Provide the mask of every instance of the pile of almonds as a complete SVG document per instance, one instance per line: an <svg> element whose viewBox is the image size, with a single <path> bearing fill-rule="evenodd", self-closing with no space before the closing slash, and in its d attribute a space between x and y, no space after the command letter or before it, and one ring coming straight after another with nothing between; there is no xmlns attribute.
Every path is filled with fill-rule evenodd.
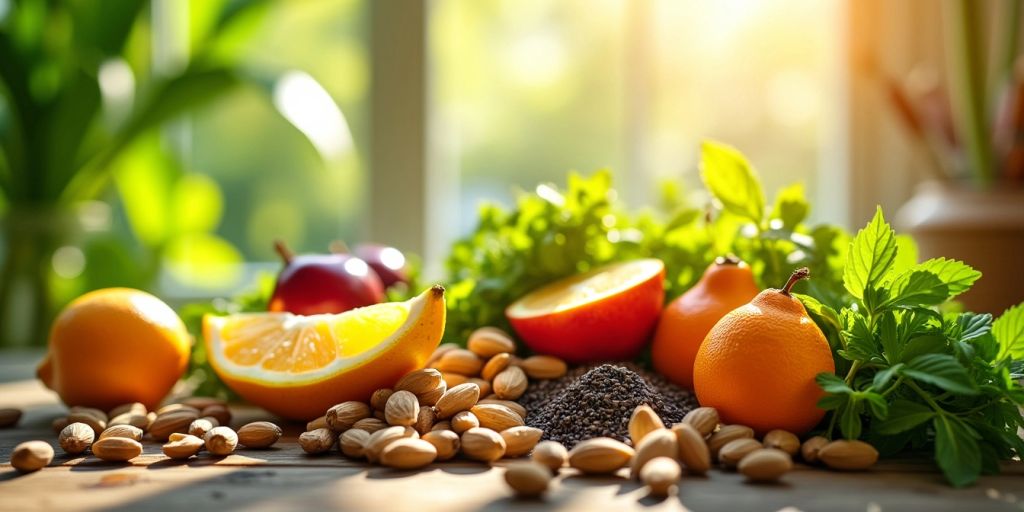
<svg viewBox="0 0 1024 512"><path fill-rule="evenodd" d="M537 356L521 359L514 357L515 343L506 333L496 328L486 327L474 331L469 337L466 350L454 344L445 344L437 348L423 369L413 371L401 378L394 387L375 391L368 403L349 401L333 406L321 417L309 423L298 441L307 454L327 453L337 444L344 455L394 468L407 469L420 468L433 462L447 460L459 455L472 460L487 462L527 455L540 440L543 431L525 425L526 409L516 401L527 389L530 379L551 379L563 376L568 368L560 359L548 356Z"/></svg>
<svg viewBox="0 0 1024 512"><path fill-rule="evenodd" d="M792 457L799 453L806 462L812 464L820 462L833 469L846 470L866 469L878 460L878 452L870 445L860 441L831 441L819 436L810 438L802 444L797 436L784 430L771 430L758 442L754 430L744 425L721 425L715 408L700 407L687 414L682 422L667 428L651 408L645 405L635 408L629 423L629 436L633 447L613 439L602 437L585 440L568 451L560 444L549 441L542 442L533 450L532 461L510 464L505 475L506 482L519 496L534 497L544 492L555 474L566 464L584 474L608 475L628 466L631 477L644 482L651 496L662 497L668 495L681 479L683 472L699 475L706 473L716 462L726 470L737 470L752 482L775 482L793 467Z"/></svg>
<svg viewBox="0 0 1024 512"><path fill-rule="evenodd" d="M91 450L92 455L104 461L121 462L132 460L143 453L142 440L146 438L163 443L163 453L171 459L188 459L204 449L215 457L232 454L239 445L249 448L265 448L275 444L282 434L282 429L273 423L262 421L246 424L236 432L226 425L231 421L230 411L223 401L206 397L190 397L179 402L166 405L155 411L148 411L145 405L136 402L119 406L107 412L98 409L85 407L71 407L67 416L54 419L53 427L58 436L58 444L65 453L77 456ZM53 448L44 441L28 441L15 447L11 460L13 466L21 472L35 471L49 464L54 456Z"/></svg>

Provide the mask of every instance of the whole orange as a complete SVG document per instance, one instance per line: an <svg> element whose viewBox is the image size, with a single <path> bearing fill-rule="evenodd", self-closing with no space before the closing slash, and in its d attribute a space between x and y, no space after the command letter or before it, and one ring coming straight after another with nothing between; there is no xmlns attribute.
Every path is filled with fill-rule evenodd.
<svg viewBox="0 0 1024 512"><path fill-rule="evenodd" d="M820 421L825 411L816 406L823 393L814 380L816 375L823 372L834 373L834 363L828 342L821 331L809 317L800 301L789 294L789 289L796 280L806 276L806 269L799 269L782 290L770 289L763 291L749 303L725 315L711 330L698 351L694 367L694 388L700 405L717 408L723 422L747 425L762 434L773 429L783 429L799 435L808 431Z"/></svg>
<svg viewBox="0 0 1024 512"><path fill-rule="evenodd" d="M120 404L138 401L150 408L157 406L184 372L188 362L191 339L182 321L170 307L155 296L142 291L125 288L108 288L87 293L70 303L59 315L51 328L48 353L38 368L37 375L49 388L54 390L68 406L87 406L108 410Z"/></svg>
<svg viewBox="0 0 1024 512"><path fill-rule="evenodd" d="M676 384L688 388L693 388L693 366L699 347L712 327L726 314L736 308L745 304L757 295L759 291L750 268L746 263L734 258L720 258L709 266L698 283L668 305L661 314L652 345L652 358L654 369Z"/></svg>

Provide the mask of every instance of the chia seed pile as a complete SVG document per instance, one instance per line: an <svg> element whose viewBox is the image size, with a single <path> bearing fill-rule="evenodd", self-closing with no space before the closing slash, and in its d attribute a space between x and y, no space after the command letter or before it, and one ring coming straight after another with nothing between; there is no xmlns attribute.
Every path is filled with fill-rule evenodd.
<svg viewBox="0 0 1024 512"><path fill-rule="evenodd" d="M661 376L643 369L633 363L614 363L577 367L559 379L532 383L519 402L530 412L526 420L527 425L544 430L543 439L557 441L570 449L579 442L594 437L610 437L629 444L628 431L629 418L636 407L645 404L653 408L667 426L680 422L686 413L698 406L696 399L689 391L671 383Z"/></svg>

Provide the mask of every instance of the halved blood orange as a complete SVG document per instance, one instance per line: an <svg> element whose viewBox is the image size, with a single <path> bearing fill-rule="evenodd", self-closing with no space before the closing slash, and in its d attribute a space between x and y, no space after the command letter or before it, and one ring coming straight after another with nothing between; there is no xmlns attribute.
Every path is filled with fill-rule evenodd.
<svg viewBox="0 0 1024 512"><path fill-rule="evenodd" d="M663 262L657 259L642 259L608 265L554 282L529 293L506 308L506 316L516 332L532 350L542 353L553 355L574 363L634 358L649 339L658 319L664 299L664 285L665 271Z"/></svg>
<svg viewBox="0 0 1024 512"><path fill-rule="evenodd" d="M279 312L237 314L226 316L207 315L204 319L204 335L209 361L220 378L233 390L249 401L285 418L308 420L322 415L332 405L349 400L367 401L374 390L390 387L405 374L424 365L442 337L446 313L443 288L436 286L409 301L377 304L337 314L302 316Z"/></svg>

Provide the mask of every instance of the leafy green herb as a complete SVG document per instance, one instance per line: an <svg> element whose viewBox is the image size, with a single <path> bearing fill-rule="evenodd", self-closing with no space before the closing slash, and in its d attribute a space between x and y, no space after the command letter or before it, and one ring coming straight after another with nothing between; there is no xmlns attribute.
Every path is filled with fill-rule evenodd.
<svg viewBox="0 0 1024 512"><path fill-rule="evenodd" d="M838 374L820 374L816 380L825 393L818 406L830 411L825 434L854 439L863 437L889 454L909 449L932 449L936 462L953 486L970 485L983 471L998 471L998 461L1023 453L1024 444L1016 432L1024 423L1018 406L1024 404L1024 390L1017 381L1024 349L1024 305L1013 307L993 322L992 316L969 313L941 313L937 306L968 290L981 274L962 262L938 257L918 264L899 255L906 245L895 235L879 208L871 222L850 242L842 284L854 299L835 310L815 297L799 296L834 348Z"/></svg>

